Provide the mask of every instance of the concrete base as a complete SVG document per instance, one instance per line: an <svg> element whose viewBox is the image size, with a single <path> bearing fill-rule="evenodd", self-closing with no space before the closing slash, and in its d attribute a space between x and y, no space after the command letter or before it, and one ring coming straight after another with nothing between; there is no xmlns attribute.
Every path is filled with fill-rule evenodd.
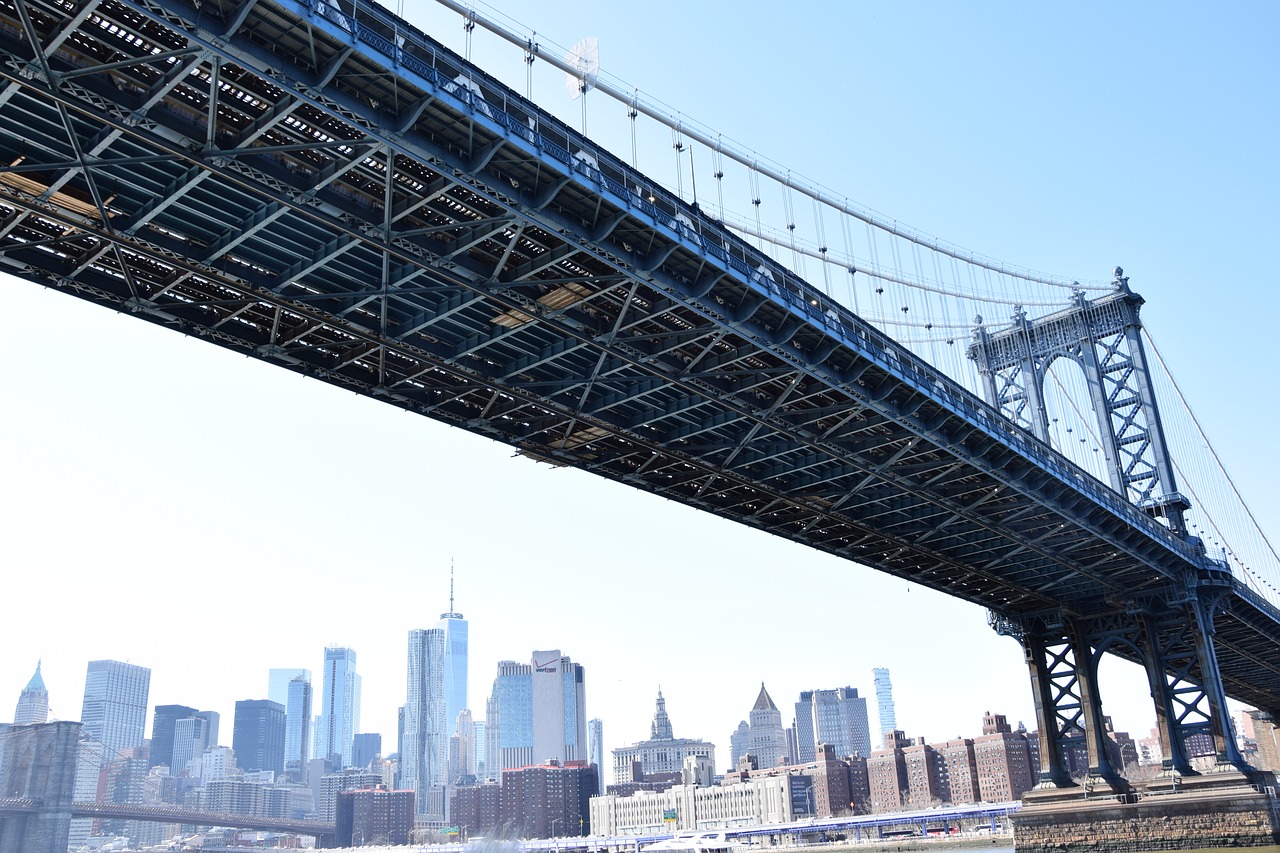
<svg viewBox="0 0 1280 853"><path fill-rule="evenodd" d="M1280 813L1275 799L1248 786L1235 785L1194 789L1174 794L1138 796L1123 794L1100 799L1084 799L1084 788L1030 792L1024 799L1023 809L1011 815L1016 853L1137 853L1149 851L1231 847L1254 847L1280 844Z"/></svg>

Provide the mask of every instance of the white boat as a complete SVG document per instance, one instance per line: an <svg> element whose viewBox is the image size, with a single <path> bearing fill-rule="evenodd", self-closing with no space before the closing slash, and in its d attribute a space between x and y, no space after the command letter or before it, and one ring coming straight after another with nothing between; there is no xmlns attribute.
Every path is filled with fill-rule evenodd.
<svg viewBox="0 0 1280 853"><path fill-rule="evenodd" d="M672 838L650 844L643 847L641 853L729 853L738 849L741 845L729 840L726 833L722 831L714 831L702 832L686 831L678 833Z"/></svg>

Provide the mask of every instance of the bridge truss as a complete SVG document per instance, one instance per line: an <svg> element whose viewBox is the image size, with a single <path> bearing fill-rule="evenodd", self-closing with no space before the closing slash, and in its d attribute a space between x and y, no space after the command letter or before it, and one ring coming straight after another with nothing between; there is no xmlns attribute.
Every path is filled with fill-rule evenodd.
<svg viewBox="0 0 1280 853"><path fill-rule="evenodd" d="M1266 709L1280 709L1279 613L1202 552L952 381L707 217L376 5L342 6L320 0L0 0L0 165L0 265L21 277L506 443L533 459L583 469L983 605L1015 633L1067 637L1088 619L1146 612L1212 627L1212 639L1181 669L1201 690L1222 739L1223 692ZM1144 647L1089 629L1083 642L1140 661Z"/></svg>

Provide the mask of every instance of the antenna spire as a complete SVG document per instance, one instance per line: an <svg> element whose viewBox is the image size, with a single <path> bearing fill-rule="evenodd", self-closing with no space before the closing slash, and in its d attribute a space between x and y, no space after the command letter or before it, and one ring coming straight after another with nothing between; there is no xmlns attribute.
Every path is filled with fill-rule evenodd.
<svg viewBox="0 0 1280 853"><path fill-rule="evenodd" d="M449 608L447 612L441 614L441 620L456 619L463 619L463 615L455 611L454 606L455 600L454 578L455 570L453 557L450 557L450 577Z"/></svg>

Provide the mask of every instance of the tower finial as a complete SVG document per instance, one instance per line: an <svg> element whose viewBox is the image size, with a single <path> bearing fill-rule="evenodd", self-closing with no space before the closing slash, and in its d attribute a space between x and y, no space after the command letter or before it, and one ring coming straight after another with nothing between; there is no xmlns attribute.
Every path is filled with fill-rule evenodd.
<svg viewBox="0 0 1280 853"><path fill-rule="evenodd" d="M454 562L451 556L450 575L450 596L449 611L454 613Z"/></svg>

